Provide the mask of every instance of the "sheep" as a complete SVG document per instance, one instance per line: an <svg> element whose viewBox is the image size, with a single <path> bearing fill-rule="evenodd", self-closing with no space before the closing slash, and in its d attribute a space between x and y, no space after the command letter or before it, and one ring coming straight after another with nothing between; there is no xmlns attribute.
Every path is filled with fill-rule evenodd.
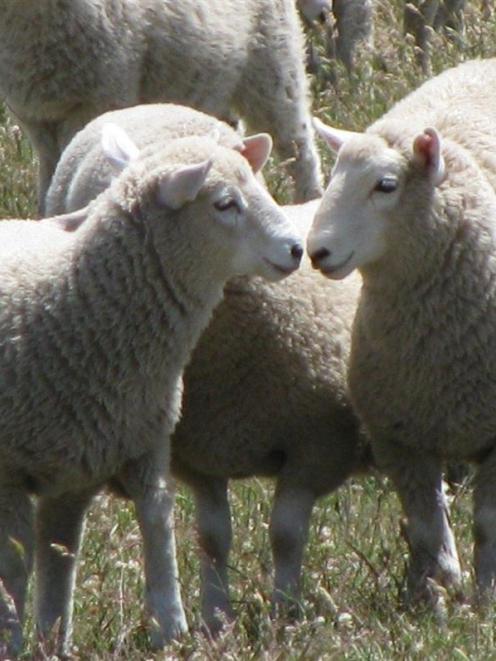
<svg viewBox="0 0 496 661"><path fill-rule="evenodd" d="M298 272L282 283L270 284L257 279L237 278L226 284L223 300L195 350L185 373L182 415L172 439L172 474L193 489L199 545L201 550L201 612L203 621L210 632L215 633L234 615L229 598L228 559L231 542L231 527L228 497L228 480L242 477L267 476L276 479L269 530L274 570L272 601L274 613L296 615L299 611L301 569L313 506L318 498L336 489L350 476L367 469L367 450L346 393L346 367L349 350L351 325L360 286L360 279L351 278L335 287L315 275L303 265ZM297 215L308 213L305 209L314 202L296 207Z"/></svg>
<svg viewBox="0 0 496 661"><path fill-rule="evenodd" d="M376 464L391 477L406 515L410 556L408 598L437 604L433 580L457 589L462 576L441 484L441 462L446 459L474 461L478 465L474 492L475 568L478 593L483 600L493 593L496 582L495 476L494 467L496 420L492 403L495 397L496 283L496 59L470 61L448 70L411 93L362 134L336 130L319 123L320 131L339 157L308 237L307 249L315 267L330 278L341 279L357 268L364 279L353 328L349 373L350 398L369 435Z"/></svg>
<svg viewBox="0 0 496 661"><path fill-rule="evenodd" d="M245 149L245 157L207 137L194 136L175 140L147 158L120 128L110 124L103 129L102 148L119 173L109 188L88 207L87 214L67 230L65 222L0 221L0 358L2 366L0 384L0 580L1 658L19 653L22 643L22 623L27 578L36 553L37 581L37 625L43 637L59 622L59 653L68 653L72 626L72 590L84 513L94 494L105 484L133 499L143 538L146 609L150 617L152 645L158 648L187 629L179 592L172 525L172 497L169 491L169 437L179 416L182 371L199 336L221 296L224 282L235 274L256 274L275 281L297 269L303 249L297 232L253 174L269 155L271 140L262 134ZM35 514L29 494L39 497ZM67 548L60 555L53 544Z"/></svg>
<svg viewBox="0 0 496 661"><path fill-rule="evenodd" d="M113 165L106 156L102 147L101 136L104 126L109 123L121 127L127 136L132 136L132 141L127 149L132 149L133 142L143 152L156 152L158 140L164 143L173 139L195 135L211 137L223 145L242 152L246 143L250 143L250 138L242 138L232 127L210 115L185 106L174 104L158 103L156 104L145 104L108 112L94 119L82 130L78 132L61 156L44 202L47 214L51 216L79 210L108 186L115 172Z"/></svg>
<svg viewBox="0 0 496 661"><path fill-rule="evenodd" d="M0 0L0 95L29 137L39 157L39 208L43 216L43 203L54 169L63 149L77 131L93 118L108 110L159 101L184 103L224 119L235 109L250 128L271 133L280 157L286 161L295 182L295 201L303 201L318 197L322 192L319 155L315 147L309 111L308 86L304 70L304 48L302 30L293 0L279 0L276 12L272 0L193 0L171 3L160 0L26 0L22 3Z"/></svg>
<svg viewBox="0 0 496 661"><path fill-rule="evenodd" d="M346 394L345 377L352 319L360 285L358 277L336 285L316 276L307 265L281 284L266 284L260 279L235 278L226 285L224 295L185 372L185 391L181 418L172 438L172 473L193 489L201 550L202 619L211 632L217 631L226 617L233 617L228 594L227 564L231 538L227 485L230 478L255 475L273 475L277 483L270 527L275 573L273 600L276 610L292 610L298 600L301 563L312 507L316 498L337 488L351 473L365 466L367 454ZM49 213L63 213L87 204L110 183L113 172L102 167L103 157L99 136L102 126L109 121L123 128L143 153L151 153L162 144L187 131L208 134L216 130L225 146L240 150L237 135L227 126L191 109L167 104L112 111L93 121L75 137L62 156L47 197ZM315 212L318 201L283 208L304 237Z"/></svg>

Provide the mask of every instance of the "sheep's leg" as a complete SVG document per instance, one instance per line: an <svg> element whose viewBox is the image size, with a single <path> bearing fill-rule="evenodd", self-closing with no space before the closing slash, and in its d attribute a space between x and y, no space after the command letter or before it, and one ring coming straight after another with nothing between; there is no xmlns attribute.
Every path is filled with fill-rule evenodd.
<svg viewBox="0 0 496 661"><path fill-rule="evenodd" d="M32 568L33 546L33 520L32 505L29 498L24 492L15 490L2 490L0 497L0 658L4 659L16 656L22 648L22 627L24 612L27 583Z"/></svg>
<svg viewBox="0 0 496 661"><path fill-rule="evenodd" d="M316 495L307 489L291 487L278 484L275 494L270 524L270 537L271 541L275 574L274 579L273 602L276 611L284 611L290 614L297 614L300 589L300 579L304 548L307 540L311 514Z"/></svg>
<svg viewBox="0 0 496 661"><path fill-rule="evenodd" d="M125 491L133 500L143 540L145 579L145 602L151 625L151 643L156 648L161 648L169 641L177 638L188 629L181 600L176 555L173 518L174 492L168 474L168 461L154 454L130 464L119 477L121 483ZM162 443L164 450L168 443L163 438Z"/></svg>
<svg viewBox="0 0 496 661"><path fill-rule="evenodd" d="M37 535L36 541L37 613L37 625L39 634L42 639L49 638L54 626L58 624L58 654L69 655L72 633L73 592L76 574L77 558L83 534L85 513L94 493L92 492L66 494L57 498L40 498L37 511L36 529Z"/></svg>
<svg viewBox="0 0 496 661"><path fill-rule="evenodd" d="M216 634L222 627L223 619L232 619L233 615L230 604L227 565L232 536L230 511L227 493L227 480L201 476L192 486L194 490L199 541L202 553L201 564L202 616L205 624L211 633Z"/></svg>
<svg viewBox="0 0 496 661"><path fill-rule="evenodd" d="M254 49L253 60L246 69L234 99L239 113L246 121L251 130L266 131L273 137L276 150L280 158L288 161L288 169L294 181L295 187L294 202L303 202L321 196L323 191L320 161L314 141L314 135L309 108L307 83L303 68L304 54L303 43L300 50L295 44L300 38L295 24L294 33L280 34L280 49L268 48Z"/></svg>
<svg viewBox="0 0 496 661"><path fill-rule="evenodd" d="M390 443L382 446L379 452L375 444L374 449L378 465L391 477L399 496L407 519L405 530L410 550L410 564L408 576L408 593L412 601L429 601L435 606L437 602L437 595L431 584L429 579L433 579L446 587L457 587L461 580L461 572L454 539L450 526L448 508L443 489L441 462L433 455L427 454Z"/></svg>
<svg viewBox="0 0 496 661"><path fill-rule="evenodd" d="M57 133L58 123L42 122L39 123L20 121L21 127L25 132L29 138L38 158L38 212L40 217L44 217L46 195L61 152L58 144Z"/></svg>
<svg viewBox="0 0 496 661"><path fill-rule="evenodd" d="M480 466L477 473L474 492L474 535L475 539L474 558L477 584L480 596L483 600L496 595L496 453L492 452Z"/></svg>

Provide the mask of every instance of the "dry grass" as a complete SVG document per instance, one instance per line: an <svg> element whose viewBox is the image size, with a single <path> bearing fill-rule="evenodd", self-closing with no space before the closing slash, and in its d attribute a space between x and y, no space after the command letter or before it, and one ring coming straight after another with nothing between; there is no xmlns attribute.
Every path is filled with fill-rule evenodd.
<svg viewBox="0 0 496 661"><path fill-rule="evenodd" d="M261 659L288 660L339 659L374 660L435 658L455 660L496 658L493 613L477 614L470 605L471 577L471 508L469 487L460 488L453 495L453 520L465 575L466 604L445 593L446 617L443 622L428 614L403 611L401 601L407 548L400 534L399 506L387 483L374 476L352 483L321 501L314 515L305 564L303 595L304 618L297 624L271 621L269 614L271 567L267 525L271 499L271 484L257 480L233 485L232 496L235 541L231 561L232 594L239 618L217 641L210 641L200 634L198 564L192 503L187 491L179 491L177 511L177 532L183 593L192 633L159 655L148 652L146 634L142 624L142 568L139 533L130 507L125 502L101 496L90 511L76 594L75 656L85 660L208 659ZM338 126L357 130L366 126L423 79L414 62L414 45L402 37L400 0L378 0L374 53L361 52L356 73L349 79L339 67L325 61L320 75L312 81L315 113ZM0 108L0 217L27 216L35 213L34 173L31 150ZM496 55L496 16L482 18L480 0L468 0L467 30L462 44L434 34L433 68L436 73L466 58ZM273 162L267 180L281 202L286 199L284 180ZM50 658L49 650L40 650L31 640L24 659ZM330 76L337 76L337 86L330 86ZM331 165L326 153L326 170Z"/></svg>

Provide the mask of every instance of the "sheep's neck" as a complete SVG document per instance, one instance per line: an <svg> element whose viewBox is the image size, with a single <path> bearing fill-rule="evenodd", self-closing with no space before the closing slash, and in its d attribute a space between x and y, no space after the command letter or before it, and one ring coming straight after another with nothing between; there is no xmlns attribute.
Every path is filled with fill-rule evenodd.
<svg viewBox="0 0 496 661"><path fill-rule="evenodd" d="M184 277L177 264L176 250L171 246L169 259L164 254L158 255L149 236L138 226L118 220L108 222L109 227L120 223L122 231L105 231L99 226L91 237L86 237L76 254L66 285L83 303L83 309L89 310L89 319L83 328L74 327L78 340L87 346L88 351L93 351L96 344L99 352L115 356L113 371L122 365L120 379L131 380L134 372L140 378L150 378L157 384L169 379L170 363L181 372L202 330L207 324L212 309L222 296L222 283L201 272L202 264L198 262L194 280L194 290L190 285L188 272ZM166 263L172 264L170 270L165 267ZM198 283L202 284L202 290L198 290Z"/></svg>

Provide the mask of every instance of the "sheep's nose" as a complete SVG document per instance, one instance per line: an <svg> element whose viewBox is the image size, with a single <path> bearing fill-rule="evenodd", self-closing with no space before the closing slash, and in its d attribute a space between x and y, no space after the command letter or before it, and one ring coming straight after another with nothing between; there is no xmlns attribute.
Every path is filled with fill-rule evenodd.
<svg viewBox="0 0 496 661"><path fill-rule="evenodd" d="M294 244L291 248L291 252L290 250L291 255L295 261L300 262L304 252L303 246L300 244Z"/></svg>
<svg viewBox="0 0 496 661"><path fill-rule="evenodd" d="M310 254L310 258L312 263L313 268L318 269L319 267L319 262L325 259L331 255L331 252L327 248L323 247L313 252L315 253Z"/></svg>

